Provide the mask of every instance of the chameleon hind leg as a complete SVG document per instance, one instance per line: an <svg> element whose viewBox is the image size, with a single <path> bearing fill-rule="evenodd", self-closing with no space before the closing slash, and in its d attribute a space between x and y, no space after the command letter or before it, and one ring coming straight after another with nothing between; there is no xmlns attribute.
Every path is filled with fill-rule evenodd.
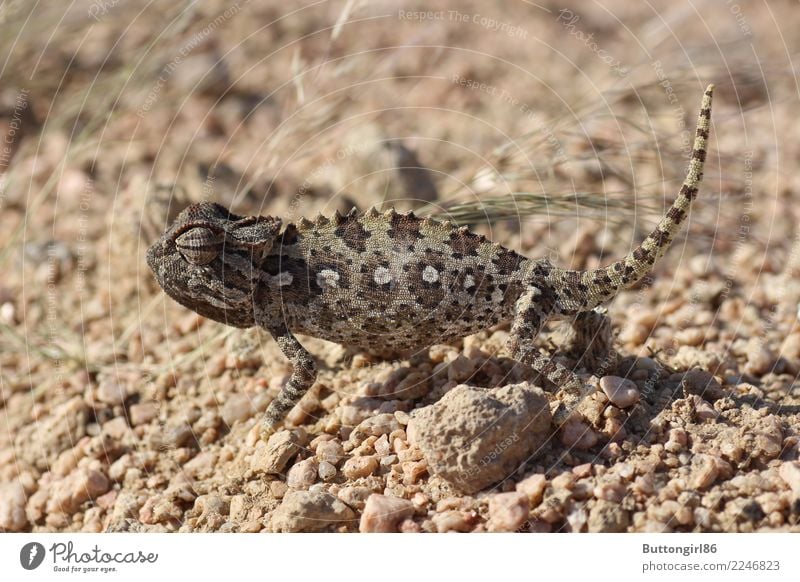
<svg viewBox="0 0 800 582"><path fill-rule="evenodd" d="M549 301L545 293L535 286L532 286L517 299L508 345L512 358L531 367L548 380L560 388L558 394L561 401L554 414L554 422L559 427L567 422L578 405L591 389L587 389L576 374L541 351L532 344L546 322L553 314L554 301Z"/></svg>
<svg viewBox="0 0 800 582"><path fill-rule="evenodd" d="M597 307L591 311L581 312L574 316L556 335L560 351L575 361L577 367L583 367L593 372L596 376L601 377L613 372L617 367L620 358L614 347L613 329L607 310L603 307Z"/></svg>

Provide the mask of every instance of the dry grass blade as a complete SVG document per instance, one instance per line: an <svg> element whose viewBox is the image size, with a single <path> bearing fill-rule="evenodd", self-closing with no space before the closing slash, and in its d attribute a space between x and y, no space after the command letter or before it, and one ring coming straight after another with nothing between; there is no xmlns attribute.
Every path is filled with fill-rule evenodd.
<svg viewBox="0 0 800 582"><path fill-rule="evenodd" d="M26 337L22 336L12 327L0 322L0 331L16 349L32 352L49 361L68 362L87 369L94 370L98 368L89 364L86 357L81 348L82 342L77 338L69 343L74 346L78 346L77 350L71 351L55 344L52 338L38 338L31 333Z"/></svg>
<svg viewBox="0 0 800 582"><path fill-rule="evenodd" d="M514 220L534 216L538 216L548 219L555 217L588 217L606 220L614 224L629 224L633 217L633 192L625 190L611 193L596 191L584 191L549 194L534 192L518 192L502 196L486 197L470 202L446 203L436 208L424 209L420 212L439 219L446 219L458 224L471 224L479 222L491 223L504 220ZM639 204L640 210L643 205L648 212L658 212L655 204Z"/></svg>
<svg viewBox="0 0 800 582"><path fill-rule="evenodd" d="M182 368L191 364L204 355L208 353L211 346L222 342L236 331L236 328L225 327L220 330L220 331L204 341L195 348L179 357L170 359L168 363L153 370L154 374L160 374Z"/></svg>

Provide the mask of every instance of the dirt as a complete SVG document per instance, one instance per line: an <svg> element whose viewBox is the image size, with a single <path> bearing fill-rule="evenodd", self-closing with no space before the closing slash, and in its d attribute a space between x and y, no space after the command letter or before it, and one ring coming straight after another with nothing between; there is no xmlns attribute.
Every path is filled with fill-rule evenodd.
<svg viewBox="0 0 800 582"><path fill-rule="evenodd" d="M666 1L637 6L613 0L603 6L507 3L502 10L477 3L436 3L399 9L394 3L329 2L288 13L284 2L208 2L190 9L147 7L138 2L37 6L14 4L0 12L7 59L0 92L0 333L0 531L516 531L543 532L620 531L800 531L800 246L798 239L800 183L793 174L800 118L792 73L799 41L791 3L771 3L768 10L706 2L695 12ZM455 345L434 345L411 358L382 362L312 338L301 338L321 363L318 384L268 444L257 439L259 417L292 371L271 338L257 330L233 330L189 312L163 296L143 260L146 247L187 202L213 199L244 213L279 215L285 220L383 204L461 219L458 204L483 204L502 219L471 218L464 223L513 249L575 268L592 268L630 251L676 195L702 89L711 81L717 88L705 182L685 233L641 287L621 293L608 307L618 362L602 373L573 349L562 358L598 389L580 406L584 419L544 439L510 466L499 444L482 453L504 471L465 495L426 443L454 427L414 429L414 418L438 418L446 393L504 392L503 387L526 383L554 404L556 390L506 357L507 326L486 330ZM516 206L509 193L529 193Z"/></svg>

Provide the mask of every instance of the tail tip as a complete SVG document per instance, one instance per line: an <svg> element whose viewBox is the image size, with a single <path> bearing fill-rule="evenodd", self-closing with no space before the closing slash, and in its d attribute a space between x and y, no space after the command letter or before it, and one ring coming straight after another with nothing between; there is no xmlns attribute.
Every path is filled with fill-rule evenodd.
<svg viewBox="0 0 800 582"><path fill-rule="evenodd" d="M715 88L715 84L711 83L710 85L709 83L705 91L705 95L709 97L711 97L713 94Z"/></svg>

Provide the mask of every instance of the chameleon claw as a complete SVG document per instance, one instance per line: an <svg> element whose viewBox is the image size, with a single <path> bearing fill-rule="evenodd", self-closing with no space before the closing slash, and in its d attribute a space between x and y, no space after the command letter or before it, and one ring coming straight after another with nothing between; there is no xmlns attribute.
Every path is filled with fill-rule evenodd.
<svg viewBox="0 0 800 582"><path fill-rule="evenodd" d="M579 421L584 419L583 414L578 410L582 402L596 391L597 387L591 384L581 384L580 386L571 390L567 389L562 389L557 395L560 400L553 411L553 420L554 424L557 428L561 428L570 422Z"/></svg>
<svg viewBox="0 0 800 582"><path fill-rule="evenodd" d="M267 420L265 420L262 424L260 432L260 438L266 443L270 438L270 437L276 433L279 427L275 424Z"/></svg>

